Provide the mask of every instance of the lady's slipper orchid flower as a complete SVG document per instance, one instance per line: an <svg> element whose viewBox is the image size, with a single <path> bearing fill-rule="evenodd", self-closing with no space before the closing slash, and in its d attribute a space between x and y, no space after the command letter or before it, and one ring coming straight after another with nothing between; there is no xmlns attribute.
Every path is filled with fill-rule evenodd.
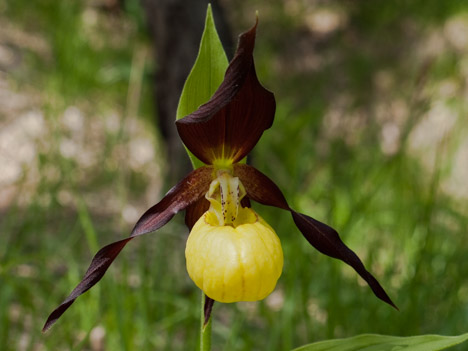
<svg viewBox="0 0 468 351"><path fill-rule="evenodd" d="M206 293L205 315L208 320L213 301L227 302L260 300L272 292L281 273L283 264L283 255L279 239L274 231L250 206L250 200L266 205L276 207L290 212L297 227L311 245L324 254L343 261L352 267L368 284L377 297L396 308L394 304L379 283L366 269L357 255L343 243L336 231L327 225L292 209L275 183L257 169L241 162L257 143L263 132L272 126L275 110L274 95L259 83L254 67L253 54L257 23L251 29L241 35L235 56L228 66L223 82L208 102L189 115L175 122L180 136L189 150L206 165L193 171L169 191L161 201L146 211L136 224L129 237L103 247L94 257L84 277L63 303L52 312L44 326L44 332L68 309L75 299L95 285L103 276L108 268L127 243L136 237L157 230L166 224L179 211L186 209L185 222L191 230L187 243L186 252L187 270L193 282Z"/></svg>

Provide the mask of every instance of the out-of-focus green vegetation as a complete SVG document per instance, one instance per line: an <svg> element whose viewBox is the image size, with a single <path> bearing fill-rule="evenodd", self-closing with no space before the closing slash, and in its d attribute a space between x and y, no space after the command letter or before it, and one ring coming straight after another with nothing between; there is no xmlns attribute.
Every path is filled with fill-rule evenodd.
<svg viewBox="0 0 468 351"><path fill-rule="evenodd" d="M258 8L260 20L255 53L260 80L276 94L278 106L274 127L266 132L252 155L256 167L276 180L294 208L336 227L347 244L356 251L401 309L398 313L378 300L350 268L316 252L301 236L287 213L259 206L255 209L275 228L282 241L286 264L275 293L260 303L214 304L213 350L287 350L312 341L368 333L407 335L430 333L453 335L466 332L468 323L468 208L467 204L468 134L468 4L458 0L400 1L253 1L238 3L227 12L236 33L249 27ZM161 186L166 166L157 130L153 127L151 90L153 67L149 40L145 37L137 2L127 1L127 8L120 12L96 2L39 0L30 2L8 0L0 5L0 200L0 343L5 350L195 350L198 330L199 292L185 273L184 247L187 233L182 220L169 224L157 233L140 238L127 247L99 285L80 298L46 336L39 333L47 316L79 281L97 248L127 235L138 216L167 190Z"/></svg>

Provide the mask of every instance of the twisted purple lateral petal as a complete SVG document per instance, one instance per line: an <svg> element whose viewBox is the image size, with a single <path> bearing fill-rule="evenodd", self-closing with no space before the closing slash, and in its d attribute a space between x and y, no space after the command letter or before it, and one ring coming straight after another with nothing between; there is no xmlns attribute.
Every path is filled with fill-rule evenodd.
<svg viewBox="0 0 468 351"><path fill-rule="evenodd" d="M111 264L123 248L134 237L129 237L129 238L115 242L106 246L99 250L97 254L94 257L85 275L81 281L70 294L49 316L41 332L46 332L74 302L76 298L87 291L97 283L103 276Z"/></svg>
<svg viewBox="0 0 468 351"><path fill-rule="evenodd" d="M306 215L291 210L294 222L309 243L322 253L331 257L341 260L354 268L357 273L366 281L373 292L378 298L387 303L398 310L398 308L393 302L380 284L372 274L367 270L358 256L344 244L338 234L333 228Z"/></svg>
<svg viewBox="0 0 468 351"><path fill-rule="evenodd" d="M341 260L352 267L368 284L376 296L393 307L398 310L396 306L379 283L371 273L367 271L359 257L350 249L344 244L339 235L333 228L306 215L297 212L290 208L284 196L281 191L273 181L256 169L250 166L243 164L236 164L234 167L234 175L239 177L245 188L249 198L262 204L276 207L290 211L297 227L309 243L322 253L328 256Z"/></svg>
<svg viewBox="0 0 468 351"><path fill-rule="evenodd" d="M244 158L256 144L264 131L272 126L276 106L274 95L260 84L256 74L253 57L257 23L252 28L241 35L235 56L228 66L223 82L208 102L199 107L196 111L176 122L179 135L186 146L196 157L206 164L211 164L218 159L228 159L235 163Z"/></svg>
<svg viewBox="0 0 468 351"><path fill-rule="evenodd" d="M68 308L72 305L76 298L90 289L102 278L111 264L127 243L137 236L142 235L157 230L163 226L178 212L184 209L202 197L208 190L211 181L212 171L212 167L201 167L191 173L170 190L162 200L157 204L149 209L140 219L135 226L131 234L128 238L112 243L100 249L94 257L89 267L82 280L71 293L49 316L42 330L44 332L48 330Z"/></svg>

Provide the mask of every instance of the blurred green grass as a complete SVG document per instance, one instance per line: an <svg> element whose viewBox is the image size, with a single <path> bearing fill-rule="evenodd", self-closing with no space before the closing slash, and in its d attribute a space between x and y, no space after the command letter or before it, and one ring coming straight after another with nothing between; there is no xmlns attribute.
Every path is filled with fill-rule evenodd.
<svg viewBox="0 0 468 351"><path fill-rule="evenodd" d="M314 11L325 9L292 1L299 6L285 8L284 2L255 1L230 10L235 29L244 30L252 5L261 9L256 54L259 77L277 95L278 107L274 127L265 134L251 157L256 167L277 181L293 207L337 228L346 243L358 253L400 307L400 313L379 302L351 269L314 251L300 235L287 213L259 206L255 209L275 228L283 243L286 267L273 296L259 303L215 304L213 339L214 350L287 350L312 341L368 333L403 335L430 333L453 335L464 333L468 324L467 201L446 190L458 148L466 139L466 51L449 42L426 54L429 38L447 35L452 18L466 20L467 8L458 1L418 1L402 7L387 1L382 5L364 1L350 3L334 1L326 8L343 20L330 32L314 32ZM13 91L37 98L48 132L37 144L36 162L23 167L23 176L14 183L15 198L0 213L0 343L5 350L184 350L197 348L199 293L185 272L184 248L187 232L180 217L156 233L134 241L120 256L101 283L79 299L46 336L39 332L48 314L77 284L97 248L127 235L132 226L125 210L141 211L161 197L165 162L157 132L152 123L152 57L141 60L150 45L141 28L141 15L131 1L127 3L131 10L116 15L102 12L85 3L44 0L27 3L9 0L0 9L0 16L26 32L38 34L49 46L45 54L19 46L24 55L20 65L7 72L7 82ZM456 116L456 126L422 151L413 143L415 131L434 106L441 103ZM89 166L64 152L64 140L73 139L73 132L63 127L63 116L73 105L84 115L84 145L92 143ZM151 133L158 172L146 164L141 170L130 165L132 142L148 135L132 133L136 123ZM383 125L398 126L397 147L387 149L383 143ZM114 115L118 127L100 129ZM455 86L448 94L442 89L447 82ZM135 101L132 89L142 92ZM132 83L132 71L138 79Z"/></svg>

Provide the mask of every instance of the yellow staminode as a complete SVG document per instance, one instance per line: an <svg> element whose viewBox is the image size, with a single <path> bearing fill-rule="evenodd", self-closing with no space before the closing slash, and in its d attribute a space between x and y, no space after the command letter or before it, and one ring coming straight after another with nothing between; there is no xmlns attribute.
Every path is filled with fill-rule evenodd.
<svg viewBox="0 0 468 351"><path fill-rule="evenodd" d="M233 177L227 172L221 172L212 183L206 197L211 203L210 209L195 223L188 239L185 253L189 275L198 287L203 290L208 297L221 302L252 301L263 299L273 291L281 274L283 265L283 254L280 241L273 229L252 209L242 207L239 202L245 194L245 190L237 177Z"/></svg>

